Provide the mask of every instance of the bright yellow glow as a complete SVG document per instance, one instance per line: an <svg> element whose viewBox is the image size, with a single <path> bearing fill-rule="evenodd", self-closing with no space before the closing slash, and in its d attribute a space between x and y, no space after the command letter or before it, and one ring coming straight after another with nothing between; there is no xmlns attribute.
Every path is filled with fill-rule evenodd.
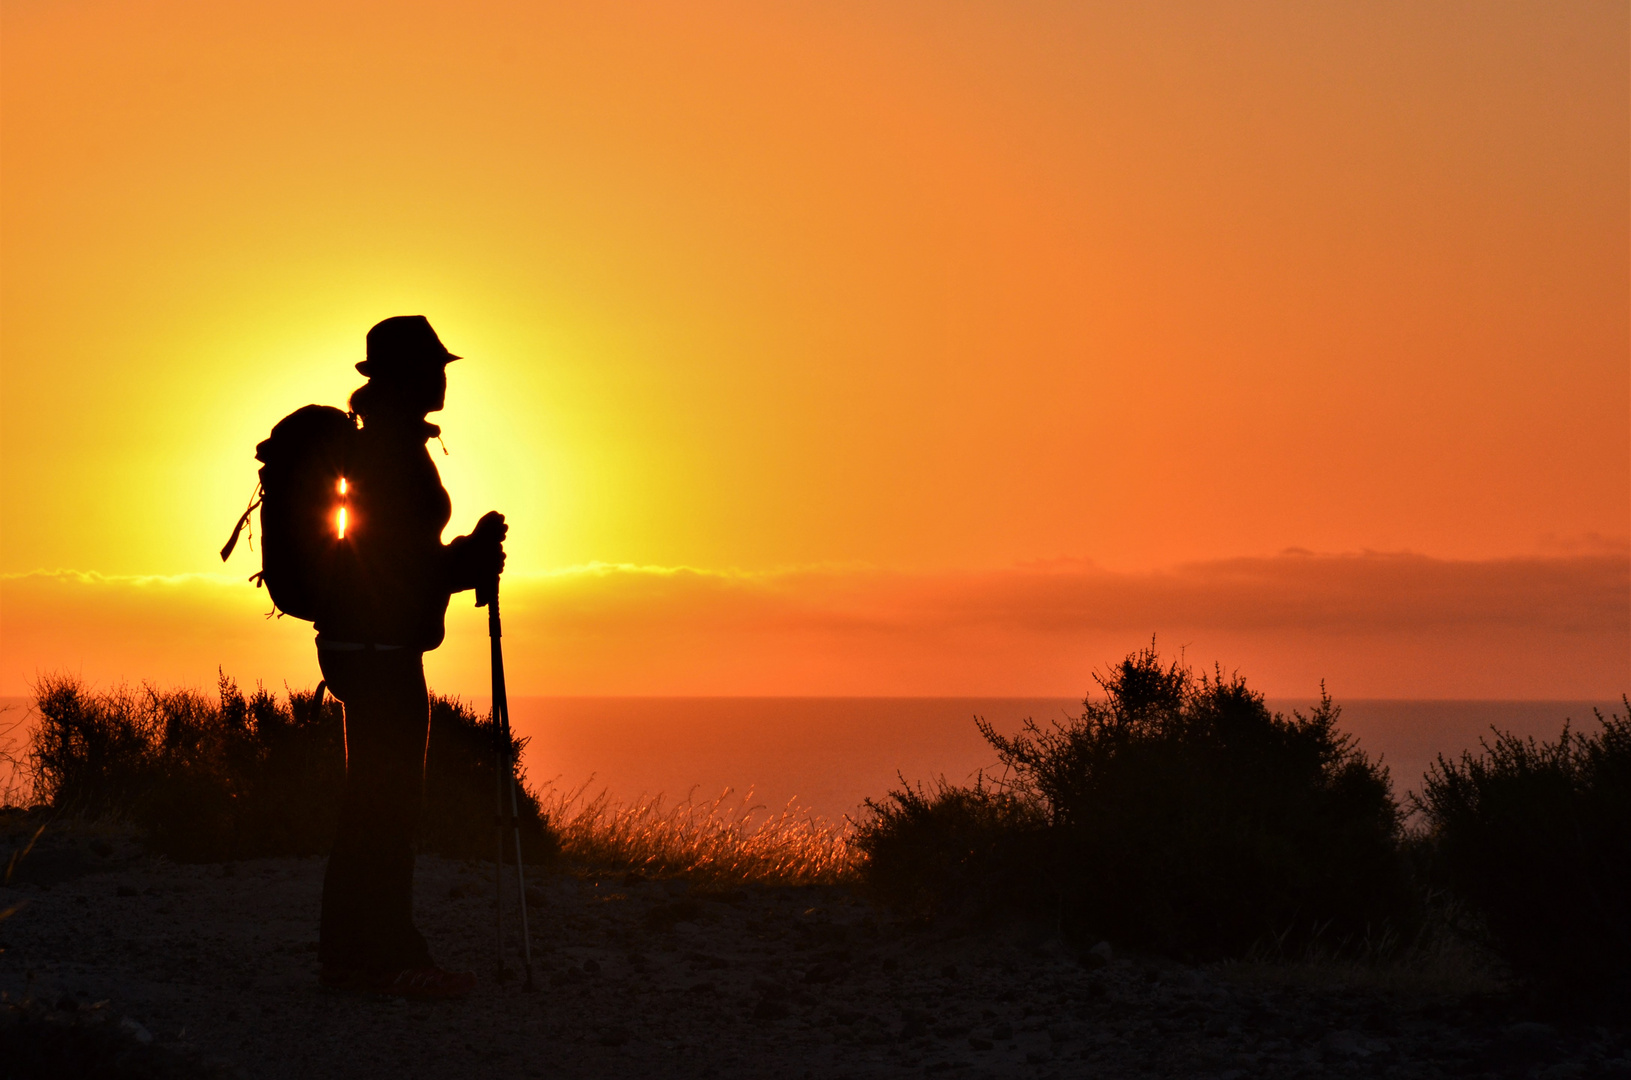
<svg viewBox="0 0 1631 1080"><path fill-rule="evenodd" d="M347 493L347 480L343 477L338 480L338 493L343 496Z"/></svg>
<svg viewBox="0 0 1631 1080"><path fill-rule="evenodd" d="M346 536L347 524L347 508L342 506L338 511L337 518L337 526L338 538L343 540Z"/></svg>
<svg viewBox="0 0 1631 1080"><path fill-rule="evenodd" d="M1631 496L1631 287L1626 4L1405 5L1161 0L1142 5L875 0L869 3L407 3L48 3L0 2L0 576L61 569L135 576L227 573L243 588L261 555L245 543L224 567L217 554L255 479L254 449L281 417L310 402L342 407L360 383L366 329L387 315L425 314L455 354L432 457L453 503L448 540L492 509L506 514L511 577L592 563L743 572L857 565L915 574L1078 563L1130 573L1297 548L1491 560L1623 549ZM0 620L0 686L77 661L77 636L35 653L9 644L30 617L8 604ZM460 600L448 635L486 658L485 614ZM213 679L219 634L166 644ZM1011 690L1059 686L1023 675L1036 643L1015 630ZM1177 625L1160 605L1124 620L1133 639ZM726 655L699 606L681 638ZM741 687L765 693L768 663L743 652ZM1399 607L1438 627L1436 593ZM1247 587L1240 608L1302 593ZM908 669L913 654L882 643L877 663ZM103 670L139 681L161 672L132 663ZM109 614L105 656L129 647ZM863 604L853 625L896 625ZM787 677L781 688L864 685ZM1601 654L1556 646L1559 664ZM635 667L608 650L607 673Z"/></svg>
<svg viewBox="0 0 1631 1080"><path fill-rule="evenodd" d="M390 314L425 313L455 353L436 461L455 508L448 538L494 508L509 518L512 570L596 562L753 568L852 562L908 568L987 566L1068 555L1126 568L1296 547L1490 557L1535 552L1540 537L1624 536L1628 500L1625 5L1454 5L970 4L933 17L912 4L451 5L154 3L2 7L4 384L0 399L0 570L70 567L132 573L208 572L254 474L253 448L280 418L308 401L344 405L369 325Z"/></svg>

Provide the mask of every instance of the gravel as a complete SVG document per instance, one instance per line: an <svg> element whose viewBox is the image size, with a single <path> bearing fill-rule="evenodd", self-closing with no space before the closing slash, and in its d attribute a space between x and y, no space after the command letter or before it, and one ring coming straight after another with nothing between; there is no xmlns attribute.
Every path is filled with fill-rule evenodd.
<svg viewBox="0 0 1631 1080"><path fill-rule="evenodd" d="M22 905L0 924L0 1056L8 1075L303 1078L310 1077L856 1077L1198 1077L1387 1076L1631 1077L1631 1035L1623 1022L1536 1013L1518 997L1387 995L1371 987L1244 978L1235 968L1179 966L1106 946L1080 953L1045 934L973 935L904 922L842 887L702 889L678 882L577 871L544 875L531 889L536 992L496 975L491 865L422 857L417 877L417 917L443 967L478 971L482 984L467 1001L428 1004L329 992L318 987L315 939L322 859L273 859L202 865L173 865L116 836L70 836L43 844L0 892L0 910Z"/></svg>

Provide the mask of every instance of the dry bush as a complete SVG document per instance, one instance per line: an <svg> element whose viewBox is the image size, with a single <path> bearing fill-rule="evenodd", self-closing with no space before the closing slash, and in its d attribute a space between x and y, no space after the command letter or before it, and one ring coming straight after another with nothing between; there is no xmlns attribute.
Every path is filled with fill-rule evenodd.
<svg viewBox="0 0 1631 1080"><path fill-rule="evenodd" d="M0 706L0 809L26 807L33 802L34 782L28 759L28 713L10 705Z"/></svg>
<svg viewBox="0 0 1631 1080"><path fill-rule="evenodd" d="M1434 871L1481 919L1487 940L1520 976L1555 993L1631 996L1631 823L1631 700L1623 699L1627 715L1596 713L1597 731L1578 732L1565 723L1555 743L1496 731L1477 756L1466 751L1457 762L1440 756L1429 771L1415 803L1425 822Z"/></svg>
<svg viewBox="0 0 1631 1080"><path fill-rule="evenodd" d="M969 787L952 784L942 777L926 789L906 782L883 799L866 799L862 825L853 840L870 890L880 898L920 916L961 915L978 917L1008 906L1015 883L1033 880L1035 867L1047 860L1046 815L1035 803L991 782L981 773Z"/></svg>
<svg viewBox="0 0 1631 1080"><path fill-rule="evenodd" d="M853 872L848 825L831 823L790 802L778 813L760 816L764 808L752 802L752 791L733 801L730 788L711 801L696 801L691 796L669 806L661 794L626 804L614 801L606 791L587 798L587 785L570 792L549 791L542 800L544 814L560 838L563 855L585 864L658 876L681 876L720 885L753 883L779 885L826 884L847 880Z"/></svg>
<svg viewBox="0 0 1631 1080"><path fill-rule="evenodd" d="M224 674L214 698L189 689L126 688L95 691L71 676L45 676L38 682L29 756L34 800L66 814L131 821L157 851L179 860L196 861L324 853L332 846L346 774L341 706L330 697L294 690L280 698L261 687L247 696ZM494 852L495 743L491 722L460 701L431 694L421 842L423 849L452 857L481 857ZM519 800L523 843L529 862L548 860L557 848L525 787ZM524 745L512 736L512 752L519 757Z"/></svg>
<svg viewBox="0 0 1631 1080"><path fill-rule="evenodd" d="M1510 972L1499 956L1479 940L1478 916L1449 891L1422 885L1422 868L1433 857L1418 837L1406 840L1404 855L1416 866L1414 876L1420 888L1419 914L1409 935L1401 935L1391 926L1355 939L1333 938L1329 927L1292 945L1287 935L1266 935L1243 957L1216 966L1236 981L1289 988L1314 987L1386 994L1427 1004L1498 994L1511 989Z"/></svg>
<svg viewBox="0 0 1631 1080"><path fill-rule="evenodd" d="M1386 926L1404 927L1415 917L1409 879L1399 850L1400 822L1385 769L1365 756L1336 723L1339 711L1327 695L1308 716L1275 714L1239 676L1196 674L1181 662L1163 663L1151 644L1097 678L1105 697L1085 700L1081 717L1045 726L1030 722L1013 737L976 722L1004 768L1000 783L897 790L871 801L857 836L867 882L881 893L936 910L1043 919L1088 942L1104 936L1183 958L1243 957L1265 935L1280 934L1297 946L1315 937L1356 947Z"/></svg>
<svg viewBox="0 0 1631 1080"><path fill-rule="evenodd" d="M1473 996L1493 996L1511 988L1500 959L1465 935L1438 933L1413 943L1348 954L1311 950L1301 956L1285 957L1269 954L1221 964L1214 969L1234 982L1294 989L1314 988L1384 995L1426 1003L1462 1001Z"/></svg>

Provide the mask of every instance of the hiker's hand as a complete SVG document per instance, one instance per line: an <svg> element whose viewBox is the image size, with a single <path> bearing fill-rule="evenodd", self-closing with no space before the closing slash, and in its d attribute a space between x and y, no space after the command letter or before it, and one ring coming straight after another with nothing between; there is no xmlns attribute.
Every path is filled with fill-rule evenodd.
<svg viewBox="0 0 1631 1080"><path fill-rule="evenodd" d="M476 546L477 555L488 575L496 578L503 570L506 560L503 544L508 532L508 527L502 514L495 511L486 514L479 520L471 534L471 540Z"/></svg>
<svg viewBox="0 0 1631 1080"><path fill-rule="evenodd" d="M506 559L503 545L508 529L502 515L491 511L480 519L469 535L454 539L449 546L451 561L451 591L456 592L469 589L477 589L477 605L482 606L488 603L504 568Z"/></svg>

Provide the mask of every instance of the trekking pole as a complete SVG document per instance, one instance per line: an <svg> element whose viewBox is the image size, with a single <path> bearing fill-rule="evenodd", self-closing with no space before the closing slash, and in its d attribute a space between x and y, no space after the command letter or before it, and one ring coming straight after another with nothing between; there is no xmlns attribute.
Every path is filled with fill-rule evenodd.
<svg viewBox="0 0 1631 1080"><path fill-rule="evenodd" d="M492 688L492 713L495 739L498 848L495 870L495 923L499 972L501 979L505 974L502 905L506 786L508 787L509 823L513 838L525 979L523 989L529 991L535 990L530 958L530 943L518 803L501 642L502 635L497 581L496 576L488 587L477 590L477 606L487 606L491 652Z"/></svg>

